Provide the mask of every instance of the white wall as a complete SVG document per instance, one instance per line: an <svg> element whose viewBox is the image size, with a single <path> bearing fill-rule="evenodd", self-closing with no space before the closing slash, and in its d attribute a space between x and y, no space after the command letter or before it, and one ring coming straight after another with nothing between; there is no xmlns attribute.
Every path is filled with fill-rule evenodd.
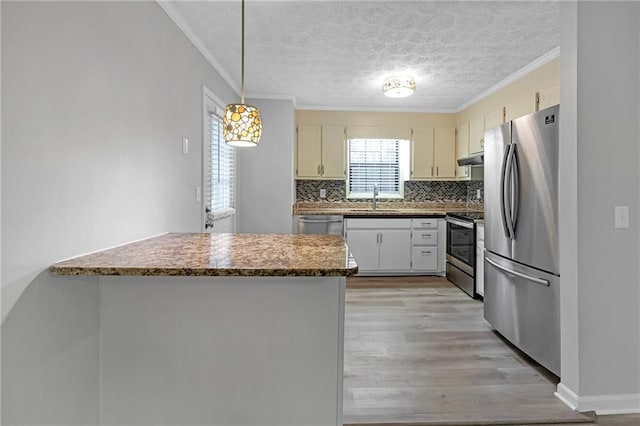
<svg viewBox="0 0 640 426"><path fill-rule="evenodd" d="M561 377L563 385L576 390L580 387L578 369L579 365L578 314L578 253L577 249L578 239L578 202L577 189L578 185L577 144L577 12L576 2L564 2L560 4L562 20L561 31L560 83L561 97L561 117L559 129L559 165L559 244L561 267L561 311Z"/></svg>
<svg viewBox="0 0 640 426"><path fill-rule="evenodd" d="M561 22L563 28L561 70L562 104L562 139L564 159L561 164L562 196L570 197L560 208L570 208L572 212L563 212L560 226L570 228L561 235L563 247L561 273L563 287L562 300L563 321L562 384L574 394L574 402L580 410L595 410L600 413L630 411L640 411L640 272L638 263L640 232L638 183L639 179L640 132L638 126L640 111L640 37L639 30L640 5L636 2L580 2L562 7ZM630 229L614 229L614 206L630 206ZM566 46L576 45L577 55L564 60Z"/></svg>
<svg viewBox="0 0 640 426"><path fill-rule="evenodd" d="M200 231L201 205L195 201L195 187L201 184L202 89L204 83L226 102L238 97L155 2L2 2L2 204L2 424L95 424L97 412L97 370L98 292L95 283L78 286L79 281L52 279L45 270L57 260L169 231ZM181 154L181 137L190 138L190 154Z"/></svg>
<svg viewBox="0 0 640 426"><path fill-rule="evenodd" d="M254 148L239 149L238 153L237 220L237 232L278 233L290 233L292 229L292 204L294 200L293 156L294 150L294 111L292 102L285 100L251 100L247 101L260 109L263 126L263 134L259 145Z"/></svg>

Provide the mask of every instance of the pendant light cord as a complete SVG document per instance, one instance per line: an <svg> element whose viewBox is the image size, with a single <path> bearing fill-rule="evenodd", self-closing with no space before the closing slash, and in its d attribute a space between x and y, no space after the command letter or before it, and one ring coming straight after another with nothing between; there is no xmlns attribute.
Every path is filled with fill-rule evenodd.
<svg viewBox="0 0 640 426"><path fill-rule="evenodd" d="M241 29L242 33L241 40L241 104L245 104L245 86L244 81L245 63L244 65L245 57L245 24L244 20L245 18L245 0L242 0L241 6L242 12Z"/></svg>

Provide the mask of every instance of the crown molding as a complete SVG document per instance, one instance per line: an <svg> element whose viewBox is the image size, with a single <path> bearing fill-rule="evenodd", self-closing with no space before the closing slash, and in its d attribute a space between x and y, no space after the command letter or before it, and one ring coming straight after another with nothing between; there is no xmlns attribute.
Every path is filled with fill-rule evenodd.
<svg viewBox="0 0 640 426"><path fill-rule="evenodd" d="M486 90L477 96L468 101L455 110L456 113L460 112L510 84L545 64L560 56L560 47L558 46L549 52L541 56L501 81Z"/></svg>
<svg viewBox="0 0 640 426"><path fill-rule="evenodd" d="M193 32L189 26L175 9L169 0L155 0L158 4L173 21L195 47L212 66L215 70L225 81L231 88L239 98L240 95L240 89L238 86L220 64L206 47L199 37Z"/></svg>
<svg viewBox="0 0 640 426"><path fill-rule="evenodd" d="M374 107L352 106L328 106L308 105L300 104L297 109L304 110L334 111L348 111L381 112L396 112L400 113L404 112L419 113L444 113L449 114L458 112L458 110L454 108L448 109L430 109L422 108L400 107Z"/></svg>
<svg viewBox="0 0 640 426"><path fill-rule="evenodd" d="M296 96L292 95L275 94L267 93L256 93L250 92L244 96L248 99L253 99L276 100L280 100L291 101L296 110L298 106L297 104L297 100Z"/></svg>

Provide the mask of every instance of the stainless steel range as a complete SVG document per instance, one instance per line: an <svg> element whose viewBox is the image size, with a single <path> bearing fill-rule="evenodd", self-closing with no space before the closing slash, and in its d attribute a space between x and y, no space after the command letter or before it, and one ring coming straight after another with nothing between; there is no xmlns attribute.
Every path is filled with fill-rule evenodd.
<svg viewBox="0 0 640 426"><path fill-rule="evenodd" d="M475 221L483 218L483 212L462 212L458 213L450 213L446 216L447 228L446 261L447 259L446 272L447 279L452 282L472 297L476 297L475 281L476 265L476 255L475 251L476 243L476 236Z"/></svg>

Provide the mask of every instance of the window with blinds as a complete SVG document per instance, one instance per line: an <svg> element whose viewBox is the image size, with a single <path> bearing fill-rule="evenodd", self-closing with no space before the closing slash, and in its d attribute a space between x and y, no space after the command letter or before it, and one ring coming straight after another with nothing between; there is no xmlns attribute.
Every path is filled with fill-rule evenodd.
<svg viewBox="0 0 640 426"><path fill-rule="evenodd" d="M207 178L207 202L210 207L214 217L219 217L234 213L235 203L235 152L234 148L225 143L222 134L222 120L217 114L209 113L209 139L210 143L208 144L210 159L211 160Z"/></svg>
<svg viewBox="0 0 640 426"><path fill-rule="evenodd" d="M401 198L403 194L403 183L406 178L406 173L408 162L408 141L399 139L354 138L348 140L348 161L349 165L348 182L348 198L372 198L374 185L377 184L380 198Z"/></svg>

